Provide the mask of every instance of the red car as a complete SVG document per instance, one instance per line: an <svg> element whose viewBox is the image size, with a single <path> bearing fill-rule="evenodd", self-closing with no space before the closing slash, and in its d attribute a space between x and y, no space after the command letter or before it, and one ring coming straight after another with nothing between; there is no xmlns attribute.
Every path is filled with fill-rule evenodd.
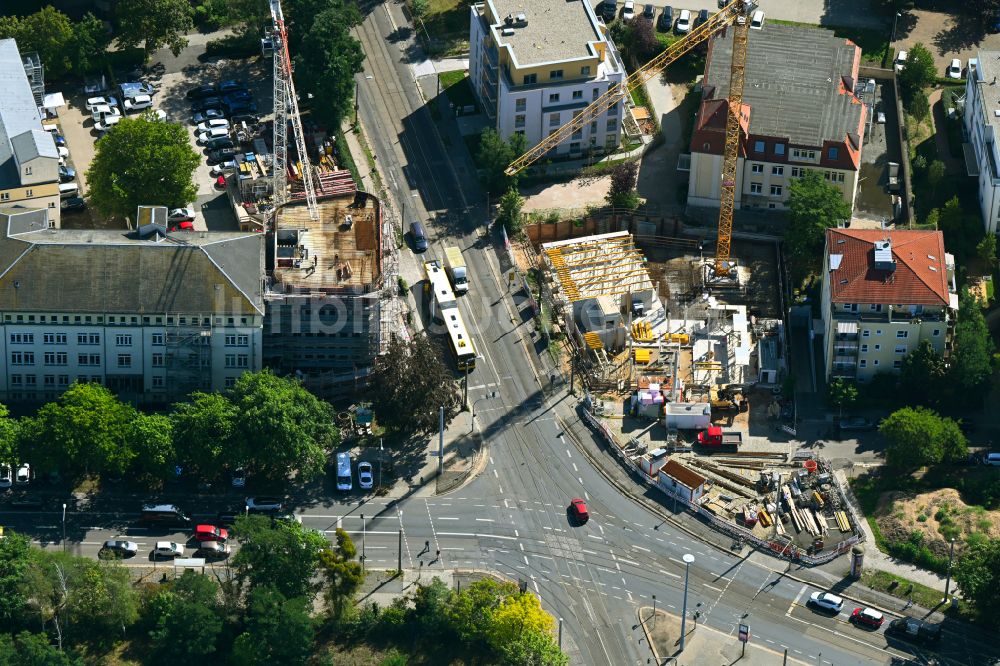
<svg viewBox="0 0 1000 666"><path fill-rule="evenodd" d="M211 525L206 524L196 525L194 535L196 540L200 542L209 541L216 541L223 542L228 539L228 530Z"/></svg>
<svg viewBox="0 0 1000 666"><path fill-rule="evenodd" d="M178 225L170 227L170 232L185 231L194 231L194 227L193 222L187 221L181 221Z"/></svg>
<svg viewBox="0 0 1000 666"><path fill-rule="evenodd" d="M589 519L589 513L586 504L583 499L577 498L572 499L569 507L569 511L572 517L576 519L581 524L586 523Z"/></svg>
<svg viewBox="0 0 1000 666"><path fill-rule="evenodd" d="M884 617L882 613L873 609L867 608L855 608L850 618L851 622L857 624L866 626L877 630L884 622Z"/></svg>

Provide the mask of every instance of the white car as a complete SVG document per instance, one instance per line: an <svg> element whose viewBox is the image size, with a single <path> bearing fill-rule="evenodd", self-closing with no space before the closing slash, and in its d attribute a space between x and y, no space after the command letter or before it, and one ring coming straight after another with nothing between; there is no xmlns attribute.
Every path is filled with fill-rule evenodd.
<svg viewBox="0 0 1000 666"><path fill-rule="evenodd" d="M174 222L193 221L195 218L195 211L190 208L179 208L170 210L166 220L169 222Z"/></svg>
<svg viewBox="0 0 1000 666"><path fill-rule="evenodd" d="M229 128L228 127L217 127L198 133L197 138L198 143L203 144L213 139L222 138L227 138L229 135Z"/></svg>
<svg viewBox="0 0 1000 666"><path fill-rule="evenodd" d="M92 113L92 118L95 123L103 120L107 117L121 117L121 111L117 106L101 105L97 105L91 109Z"/></svg>
<svg viewBox="0 0 1000 666"><path fill-rule="evenodd" d="M118 107L118 102L114 97L106 96L98 96L96 97L92 97L87 99L85 106L87 109L93 111L95 107L101 106Z"/></svg>
<svg viewBox="0 0 1000 666"><path fill-rule="evenodd" d="M236 170L236 161L226 161L212 166L210 172L213 177L217 177Z"/></svg>
<svg viewBox="0 0 1000 666"><path fill-rule="evenodd" d="M365 489L369 489L373 488L373 471L372 464L366 461L358 462L357 468L359 484L360 488Z"/></svg>
<svg viewBox="0 0 1000 666"><path fill-rule="evenodd" d="M97 130L102 132L106 131L111 127L117 124L121 120L121 116L108 115L103 120L95 122L94 127Z"/></svg>
<svg viewBox="0 0 1000 666"><path fill-rule="evenodd" d="M192 124L198 125L210 120L225 118L225 112L215 108L196 113L192 117Z"/></svg>
<svg viewBox="0 0 1000 666"><path fill-rule="evenodd" d="M844 599L831 593L825 592L815 592L810 595L808 604L827 611L839 613L843 607Z"/></svg>
<svg viewBox="0 0 1000 666"><path fill-rule="evenodd" d="M150 95L138 95L132 98L125 99L124 104L124 108L126 112L133 111L138 111L151 108L152 106L152 99Z"/></svg>
<svg viewBox="0 0 1000 666"><path fill-rule="evenodd" d="M229 128L229 121L223 118L215 118L204 121L197 126L197 131L202 133L207 132L215 128Z"/></svg>
<svg viewBox="0 0 1000 666"><path fill-rule="evenodd" d="M764 24L765 14L763 10L756 10L752 16L750 24L751 29L761 30Z"/></svg>
<svg viewBox="0 0 1000 666"><path fill-rule="evenodd" d="M908 51L902 50L898 52L896 57L894 61L894 67L897 72L901 72L905 65L906 59L907 61Z"/></svg>
<svg viewBox="0 0 1000 666"><path fill-rule="evenodd" d="M154 557L173 557L182 556L184 551L183 547L181 545L174 542L166 541L157 541L153 550Z"/></svg>
<svg viewBox="0 0 1000 666"><path fill-rule="evenodd" d="M16 475L16 482L19 484L29 484L31 476L30 464L24 462L18 469Z"/></svg>
<svg viewBox="0 0 1000 666"><path fill-rule="evenodd" d="M685 9L680 12L675 28L675 31L679 34L689 33L691 26L691 14L690 10Z"/></svg>
<svg viewBox="0 0 1000 666"><path fill-rule="evenodd" d="M0 465L0 489L10 488L13 484L12 477L12 468L8 465Z"/></svg>
<svg viewBox="0 0 1000 666"><path fill-rule="evenodd" d="M622 19L626 21L631 20L635 15L635 5L634 0L626 0L624 4L624 9L622 15Z"/></svg>
<svg viewBox="0 0 1000 666"><path fill-rule="evenodd" d="M956 59L952 59L950 64L946 71L948 78L960 79L962 75L962 65L960 59L954 58Z"/></svg>

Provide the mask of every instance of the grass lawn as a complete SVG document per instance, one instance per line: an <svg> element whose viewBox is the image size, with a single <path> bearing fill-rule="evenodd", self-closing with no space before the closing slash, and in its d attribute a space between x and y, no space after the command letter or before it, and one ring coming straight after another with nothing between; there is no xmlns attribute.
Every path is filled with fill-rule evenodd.
<svg viewBox="0 0 1000 666"><path fill-rule="evenodd" d="M936 609L949 615L973 622L977 619L971 604L960 599L956 610L944 606L938 607L943 597L943 589L934 589L887 572L872 570L865 570L862 574L861 582L873 589L890 595L900 599L912 599L914 604L930 609Z"/></svg>
<svg viewBox="0 0 1000 666"><path fill-rule="evenodd" d="M441 89L446 93L451 103L457 107L461 107L469 105L475 105L476 101L469 82L468 78L463 71L452 71L442 73L438 75Z"/></svg>
<svg viewBox="0 0 1000 666"><path fill-rule="evenodd" d="M866 64L882 65L889 53L888 31L883 31L853 27L821 26L813 24L773 19L768 18L767 22L786 25L793 25L830 30L838 37L849 39L862 49L862 61Z"/></svg>
<svg viewBox="0 0 1000 666"><path fill-rule="evenodd" d="M944 89L942 93L942 97L941 101L943 114L945 118L947 137L951 156L957 158L963 158L962 143L962 121L960 116L954 117L948 117L948 110L952 108L957 109L958 107L956 100L964 95L965 90L965 86L952 86Z"/></svg>
<svg viewBox="0 0 1000 666"><path fill-rule="evenodd" d="M429 40L428 49L432 55L440 56L461 54L468 51L468 41L470 25L470 3L457 0L429 0L427 13L423 19L423 29L417 31Z"/></svg>

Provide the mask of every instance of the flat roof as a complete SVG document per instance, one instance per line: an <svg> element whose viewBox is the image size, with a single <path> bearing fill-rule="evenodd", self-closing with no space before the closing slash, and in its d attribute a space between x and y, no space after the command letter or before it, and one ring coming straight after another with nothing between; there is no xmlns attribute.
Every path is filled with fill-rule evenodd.
<svg viewBox="0 0 1000 666"><path fill-rule="evenodd" d="M786 138L792 143L809 146L821 146L824 140L843 141L848 133L857 133L864 106L842 87L843 77L853 77L860 60L860 50L856 45L826 29L784 25L768 22L762 30L751 30L748 37L743 102L751 107L749 134ZM732 57L733 31L727 30L712 39L703 83L710 99L728 99Z"/></svg>
<svg viewBox="0 0 1000 666"><path fill-rule="evenodd" d="M1000 74L1000 51L978 51L975 72L968 72L968 77L974 77L975 84L979 91L983 104L984 123L992 127L996 136L1000 136L1000 116L995 112L1000 110L1000 96L996 92L997 88L995 82ZM995 164L992 164L992 153L989 149L985 153L991 157L992 175L998 172Z"/></svg>
<svg viewBox="0 0 1000 666"><path fill-rule="evenodd" d="M604 38L592 9L586 0L545 0L530 3L525 0L486 0L496 21L490 26L498 46L509 46L518 67L528 67L541 64L596 57L596 52L588 45L593 42L603 42ZM513 35L504 35L500 32L505 28L512 28ZM523 24L515 19L523 14L527 21ZM508 16L515 18L511 24L506 24L504 19ZM489 21L489 11L482 14L485 20Z"/></svg>

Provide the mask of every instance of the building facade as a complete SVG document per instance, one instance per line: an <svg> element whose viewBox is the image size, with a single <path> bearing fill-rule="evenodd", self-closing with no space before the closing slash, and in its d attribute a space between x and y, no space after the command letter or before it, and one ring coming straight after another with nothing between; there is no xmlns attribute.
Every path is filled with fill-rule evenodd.
<svg viewBox="0 0 1000 666"><path fill-rule="evenodd" d="M125 399L149 403L166 403L181 399L194 390L216 391L231 387L242 373L262 368L262 330L264 314L262 287L262 239L260 234L191 232L167 233L163 226L149 225L136 232L51 229L46 209L1 207L0 218L0 402L33 402L53 400L74 381L100 382Z"/></svg>
<svg viewBox="0 0 1000 666"><path fill-rule="evenodd" d="M826 235L821 305L823 325L826 377L867 381L880 372L899 373L905 356L926 339L945 357L950 353L953 329L958 306L953 257L945 252L943 236L940 231L857 229L829 229Z"/></svg>
<svg viewBox="0 0 1000 666"><path fill-rule="evenodd" d="M622 82L626 75L620 56L590 4L585 0L546 2L532 7L521 0L488 0L470 7L469 82L484 112L505 140L516 134L524 135L527 147L534 146L606 92L610 86ZM615 150L620 144L625 108L621 101L554 149L557 155L578 156Z"/></svg>
<svg viewBox="0 0 1000 666"><path fill-rule="evenodd" d="M965 153L967 174L977 178L978 199L984 228L989 233L997 233L1000 222L1000 151L997 134L1000 129L1000 83L998 83L1000 51L979 51L976 59L970 60L967 78L963 122L968 144Z"/></svg>
<svg viewBox="0 0 1000 666"><path fill-rule="evenodd" d="M52 135L42 129L38 97L41 67L36 54L29 54L23 59L13 39L1 39L0 44L0 89L4 90L0 98L0 205L7 204L50 209L49 218L54 227L60 223L59 162L60 157Z"/></svg>
<svg viewBox="0 0 1000 666"><path fill-rule="evenodd" d="M741 113L741 132L734 207L746 209L786 209L791 181L810 170L819 171L826 181L838 188L852 208L857 190L867 108L858 98L858 74L861 58L861 48L827 30L767 23L762 31L749 31ZM733 41L732 31L726 31L710 40L703 83L703 95L692 134L688 202L692 206L719 207L722 188L721 183Z"/></svg>

